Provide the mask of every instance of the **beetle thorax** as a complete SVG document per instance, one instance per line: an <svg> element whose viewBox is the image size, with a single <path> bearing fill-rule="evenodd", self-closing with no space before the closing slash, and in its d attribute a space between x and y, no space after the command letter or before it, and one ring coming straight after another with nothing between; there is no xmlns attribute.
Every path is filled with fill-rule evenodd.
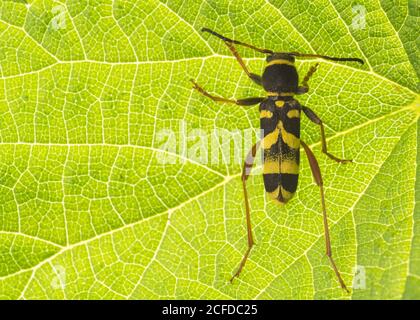
<svg viewBox="0 0 420 320"><path fill-rule="evenodd" d="M293 93L297 92L298 84L298 75L297 71L295 67L292 63L283 63L286 61L276 60L272 60L266 67L262 76L262 84L266 92L283 93Z"/></svg>

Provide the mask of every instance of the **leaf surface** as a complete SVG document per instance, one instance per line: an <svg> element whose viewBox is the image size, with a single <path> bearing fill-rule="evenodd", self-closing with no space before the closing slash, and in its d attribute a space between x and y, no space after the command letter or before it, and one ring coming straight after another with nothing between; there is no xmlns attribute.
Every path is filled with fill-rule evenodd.
<svg viewBox="0 0 420 320"><path fill-rule="evenodd" d="M324 0L312 1L167 1L65 1L1 1L0 6L0 297L10 299L97 299L101 298L130 299L314 299L407 299L420 298L420 158L419 52L418 48L419 10L414 1L358 1L362 5L354 12L353 1ZM350 296L341 290L325 255L319 191L313 181L307 160L303 156L298 193L292 201L282 208L267 200L260 175L251 175L248 185L256 245L241 276L232 285L228 281L246 249L245 215L240 177L243 153L237 161L198 161L191 153L163 149L158 132L173 130L178 147L189 132L199 129L211 143L215 129L239 132L249 129L258 132L259 122L258 107L242 107L214 103L191 89L190 77L220 96L240 98L265 94L249 80L221 41L199 31L204 26L236 39L279 51L293 51L362 58L366 64L323 62L310 81L310 92L298 100L316 111L325 124L329 150L339 157L354 159L352 164L338 165L321 154L319 128L302 118L302 138L315 150L324 178L334 257L347 285L356 284ZM242 48L238 49L253 72L261 73L264 67L263 56ZM365 10L365 28L355 28L352 23L360 10ZM303 76L314 61L300 60L296 65ZM162 157L171 157L173 163L162 163ZM223 141L216 143L216 151L222 148ZM238 159L232 148L230 159Z"/></svg>

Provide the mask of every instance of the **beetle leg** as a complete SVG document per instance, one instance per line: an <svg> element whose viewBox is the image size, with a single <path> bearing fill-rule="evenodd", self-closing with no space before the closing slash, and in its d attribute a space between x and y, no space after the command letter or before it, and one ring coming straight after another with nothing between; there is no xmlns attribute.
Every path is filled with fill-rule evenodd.
<svg viewBox="0 0 420 320"><path fill-rule="evenodd" d="M225 43L235 57L238 62L249 78L255 83L259 85L262 85L262 80L261 76L257 75L258 74L251 73L245 64L243 60L234 46L231 42L225 41Z"/></svg>
<svg viewBox="0 0 420 320"><path fill-rule="evenodd" d="M342 288L349 293L349 291L346 286L344 282L332 256L331 244L327 216L325 203L325 199L323 187L323 182L321 173L320 168L316 159L313 153L309 147L301 139L301 144L303 147L307 156L313 176L317 185L318 185L320 189L322 209L323 214L324 232L326 247L326 254L330 262L338 280Z"/></svg>
<svg viewBox="0 0 420 320"><path fill-rule="evenodd" d="M324 126L321 119L316 115L314 111L307 107L303 106L302 105L302 109L305 114L311 121L320 126L321 136L322 148L322 152L328 156L328 157L337 162L341 163L345 163L352 162L352 160L340 159L328 152L325 134Z"/></svg>
<svg viewBox="0 0 420 320"><path fill-rule="evenodd" d="M248 68L246 66L243 60L237 51L234 45L235 44L241 45L255 50L264 53L272 53L272 51L270 50L265 49L261 49L251 45L235 40L230 39L219 34L207 28L203 28L202 30L203 32L207 32L215 36L224 41L224 42L235 57L238 62L249 78L255 83L259 85L262 85L262 81L261 76L258 75L250 72Z"/></svg>
<svg viewBox="0 0 420 320"><path fill-rule="evenodd" d="M251 222L250 209L247 190L246 185L246 181L251 172L257 150L260 146L260 142L257 142L252 148L248 154L245 160L241 177L243 188L245 203L246 215L247 227L248 247L243 257L237 270L230 280L231 284L234 278L239 276L247 260L249 255L252 248L255 243L253 238Z"/></svg>
<svg viewBox="0 0 420 320"><path fill-rule="evenodd" d="M229 99L213 95L209 93L205 90L193 80L190 81L193 83L193 88L195 89L203 95L211 99L216 102L229 103L231 103L243 106L248 106L257 104L261 102L267 98L261 97L256 97L241 99Z"/></svg>
<svg viewBox="0 0 420 320"><path fill-rule="evenodd" d="M302 85L298 87L298 91L297 94L303 94L308 92L309 91L309 87L308 82L317 69L319 65L319 63L314 64L316 65L311 66L311 67L308 71L303 80Z"/></svg>

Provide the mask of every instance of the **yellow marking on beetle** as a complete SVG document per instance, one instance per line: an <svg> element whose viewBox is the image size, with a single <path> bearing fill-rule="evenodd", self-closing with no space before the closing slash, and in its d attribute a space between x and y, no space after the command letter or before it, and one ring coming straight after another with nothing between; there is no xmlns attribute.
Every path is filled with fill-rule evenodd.
<svg viewBox="0 0 420 320"><path fill-rule="evenodd" d="M282 160L281 165L280 171L281 173L294 174L298 174L299 172L299 167L297 163L295 161L291 160Z"/></svg>
<svg viewBox="0 0 420 320"><path fill-rule="evenodd" d="M267 193L270 197L270 198L274 199L277 204L283 205L286 203L293 197L294 193L292 193L279 186L272 192L267 192ZM280 191L283 199L283 201L278 200L279 194Z"/></svg>
<svg viewBox="0 0 420 320"><path fill-rule="evenodd" d="M278 126L280 128L281 134L283 140L290 148L299 149L300 145L300 139L295 136L291 133L288 132L284 129L283 124L281 121L279 121Z"/></svg>
<svg viewBox="0 0 420 320"><path fill-rule="evenodd" d="M277 100L276 102L275 100L275 105L280 108L284 106L285 102L282 100Z"/></svg>
<svg viewBox="0 0 420 320"><path fill-rule="evenodd" d="M298 118L300 117L300 113L299 110L295 109L288 111L287 116L289 118Z"/></svg>
<svg viewBox="0 0 420 320"><path fill-rule="evenodd" d="M267 96L272 96L276 97L281 96L281 97L288 96L293 96L296 94L293 92L266 92Z"/></svg>
<svg viewBox="0 0 420 320"><path fill-rule="evenodd" d="M288 174L298 174L299 172L299 167L295 161L291 160L281 160L283 161L277 160L279 161L268 161L264 162L263 167L263 174L283 173Z"/></svg>
<svg viewBox="0 0 420 320"><path fill-rule="evenodd" d="M277 59L270 61L267 65L266 67L273 65L279 64L290 65L290 66L294 66L294 63L288 60L282 59Z"/></svg>
<svg viewBox="0 0 420 320"><path fill-rule="evenodd" d="M284 199L284 203L285 203L293 197L294 193L292 193L286 190L282 187L281 186L281 191L283 199Z"/></svg>
<svg viewBox="0 0 420 320"><path fill-rule="evenodd" d="M281 129L277 128L270 133L265 136L262 140L262 145L263 149L270 149L273 144L277 143L279 137L280 131L280 130Z"/></svg>
<svg viewBox="0 0 420 320"><path fill-rule="evenodd" d="M283 202L278 199L272 199L274 200L273 202L280 207L281 207L283 208L287 201L285 201Z"/></svg>
<svg viewBox="0 0 420 320"><path fill-rule="evenodd" d="M271 111L267 110L262 110L260 113L260 118L272 118L273 114Z"/></svg>
<svg viewBox="0 0 420 320"><path fill-rule="evenodd" d="M277 187L274 191L271 192L267 192L268 195L272 198L276 200L277 200L280 190L280 187Z"/></svg>

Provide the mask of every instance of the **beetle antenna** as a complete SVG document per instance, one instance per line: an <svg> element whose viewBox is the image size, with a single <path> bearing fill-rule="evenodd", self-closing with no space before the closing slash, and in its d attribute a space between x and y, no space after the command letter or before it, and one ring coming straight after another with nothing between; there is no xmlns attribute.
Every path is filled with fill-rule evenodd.
<svg viewBox="0 0 420 320"><path fill-rule="evenodd" d="M226 42L230 43L244 46L252 49L256 51L260 52L264 54L272 54L274 53L272 50L259 48L252 45L235 40L231 39L221 35L210 29L206 28L202 28L201 31L203 32L207 32L217 37Z"/></svg>
<svg viewBox="0 0 420 320"><path fill-rule="evenodd" d="M259 48L250 44L228 38L210 29L206 28L202 28L201 31L203 32L207 32L217 37L225 42L239 45L244 46L264 54L268 54L271 55L275 53L275 52L269 49ZM361 64L365 64L363 60L358 58L344 58L332 57L323 55L311 54L306 54L295 52L288 52L287 54L292 55L296 57L321 58L326 60L339 61L352 61L357 62Z"/></svg>
<svg viewBox="0 0 420 320"><path fill-rule="evenodd" d="M339 61L352 61L357 62L361 64L364 64L364 62L362 59L356 58L344 58L332 57L323 55L311 54L306 54L295 52L289 52L291 53L286 53L297 57L298 57L321 58L326 60Z"/></svg>

